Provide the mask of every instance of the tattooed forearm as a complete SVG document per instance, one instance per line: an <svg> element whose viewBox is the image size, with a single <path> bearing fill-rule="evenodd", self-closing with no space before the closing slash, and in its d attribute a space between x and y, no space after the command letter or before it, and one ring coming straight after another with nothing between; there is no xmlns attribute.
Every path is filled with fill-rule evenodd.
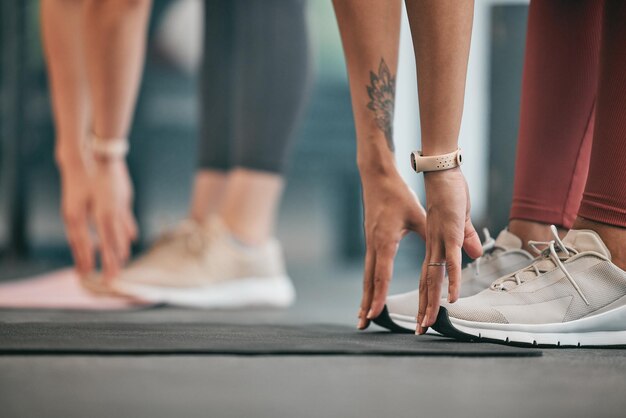
<svg viewBox="0 0 626 418"><path fill-rule="evenodd" d="M395 101L395 78L391 73L385 61L381 58L377 74L370 70L370 75L371 85L367 86L367 90L370 100L367 107L375 113L376 123L379 129L384 133L389 149L394 152L393 133L393 121Z"/></svg>

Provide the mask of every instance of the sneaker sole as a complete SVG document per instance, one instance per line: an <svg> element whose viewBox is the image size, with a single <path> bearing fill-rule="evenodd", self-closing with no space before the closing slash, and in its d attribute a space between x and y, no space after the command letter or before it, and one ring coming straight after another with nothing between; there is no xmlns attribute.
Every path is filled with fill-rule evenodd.
<svg viewBox="0 0 626 418"><path fill-rule="evenodd" d="M380 315L372 320L377 325L387 329L393 333L414 334L417 327L416 319L409 316L397 314L389 313L387 306L385 305ZM426 333L432 335L440 335L440 333L430 328L429 328Z"/></svg>
<svg viewBox="0 0 626 418"><path fill-rule="evenodd" d="M115 289L119 292L130 296L137 297L150 302L161 303L176 306L211 309L228 309L250 307L272 307L283 308L291 306L295 299L295 291L291 281L286 275L272 278L245 278L225 281L207 286L188 288L159 287L130 283L119 282L115 284Z"/></svg>
<svg viewBox="0 0 626 418"><path fill-rule="evenodd" d="M626 331L623 327L626 323L626 305L597 315L563 323L541 324L502 324L473 322L449 317L447 309L442 307L440 308L436 322L432 327L445 336L467 341L484 341L526 346L559 347L614 346L626 346Z"/></svg>
<svg viewBox="0 0 626 418"><path fill-rule="evenodd" d="M380 315L372 320L375 324L388 330L394 333L414 333L416 328L416 323L414 319L412 324L409 322L401 320L392 317L389 313L387 306L385 305Z"/></svg>

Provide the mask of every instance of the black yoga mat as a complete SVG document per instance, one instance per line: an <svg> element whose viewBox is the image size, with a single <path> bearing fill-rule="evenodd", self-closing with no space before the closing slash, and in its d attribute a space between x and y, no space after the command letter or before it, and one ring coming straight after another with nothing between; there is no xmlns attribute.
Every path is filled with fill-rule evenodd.
<svg viewBox="0 0 626 418"><path fill-rule="evenodd" d="M494 356L541 356L541 350L484 343L462 342L435 336L398 335L385 332L359 332L350 327L335 325L258 325L187 323L152 324L126 323L74 323L42 322L36 323L0 324L0 354L43 354L146 355L169 354L242 355L378 355L401 356L464 356L471 357Z"/></svg>

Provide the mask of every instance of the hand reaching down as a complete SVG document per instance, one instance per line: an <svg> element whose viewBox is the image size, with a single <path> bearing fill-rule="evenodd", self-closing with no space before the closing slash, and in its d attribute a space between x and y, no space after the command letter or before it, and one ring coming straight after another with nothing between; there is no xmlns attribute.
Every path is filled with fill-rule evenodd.
<svg viewBox="0 0 626 418"><path fill-rule="evenodd" d="M423 237L426 223L426 213L413 192L397 173L386 175L362 176L364 214L365 218L364 224L366 243L366 252L363 283L363 293L360 307L358 329L364 329L368 327L370 320L378 316L384 307L389 285L393 272L394 259L401 239L410 232L415 232Z"/></svg>
<svg viewBox="0 0 626 418"><path fill-rule="evenodd" d="M454 302L458 299L460 290L462 256L461 249L465 250L470 257L476 258L483 254L480 239L471 222L469 193L465 179L459 168L448 170L424 173L427 207L426 246L426 254L422 269L419 288L418 333L423 334L436 320L440 303L442 287L447 270L449 284L447 297L449 302Z"/></svg>
<svg viewBox="0 0 626 418"><path fill-rule="evenodd" d="M133 190L126 163L123 159L96 160L93 181L93 217L99 239L99 247L105 280L110 280L116 276L129 257L131 242L137 238L136 222L132 210Z"/></svg>

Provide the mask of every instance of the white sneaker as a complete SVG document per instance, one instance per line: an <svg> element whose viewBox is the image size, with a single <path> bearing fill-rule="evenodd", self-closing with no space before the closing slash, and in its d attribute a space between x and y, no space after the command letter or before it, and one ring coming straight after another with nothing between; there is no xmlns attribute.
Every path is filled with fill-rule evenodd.
<svg viewBox="0 0 626 418"><path fill-rule="evenodd" d="M588 230L571 230L563 240L559 239L556 228L552 227L554 237L553 241L533 244L548 246L530 267L495 281L489 288L474 296L458 300L455 304L443 303L434 328L445 335L460 338L481 338L499 341L538 345L571 346L626 345L626 273L611 262L611 255L602 240L595 232Z"/></svg>
<svg viewBox="0 0 626 418"><path fill-rule="evenodd" d="M280 244L274 238L261 246L249 247L238 243L218 219L213 219L204 226L192 221L185 221L174 231L161 239L143 256L132 262L120 275L113 285L116 291L146 301L181 306L205 308L237 308L255 306L288 307L295 299L294 287L286 273Z"/></svg>
<svg viewBox="0 0 626 418"><path fill-rule="evenodd" d="M461 286L461 297L466 297L477 293L487 288L495 280L503 276L524 268L531 264L534 257L522 248L522 240L506 229L500 232L496 240L491 237L487 229L484 229L485 241L483 245L483 255L466 266L462 271ZM417 324L416 318L418 313L419 289L406 293L389 296L386 301L385 309L373 322L391 331L404 333L415 332Z"/></svg>

